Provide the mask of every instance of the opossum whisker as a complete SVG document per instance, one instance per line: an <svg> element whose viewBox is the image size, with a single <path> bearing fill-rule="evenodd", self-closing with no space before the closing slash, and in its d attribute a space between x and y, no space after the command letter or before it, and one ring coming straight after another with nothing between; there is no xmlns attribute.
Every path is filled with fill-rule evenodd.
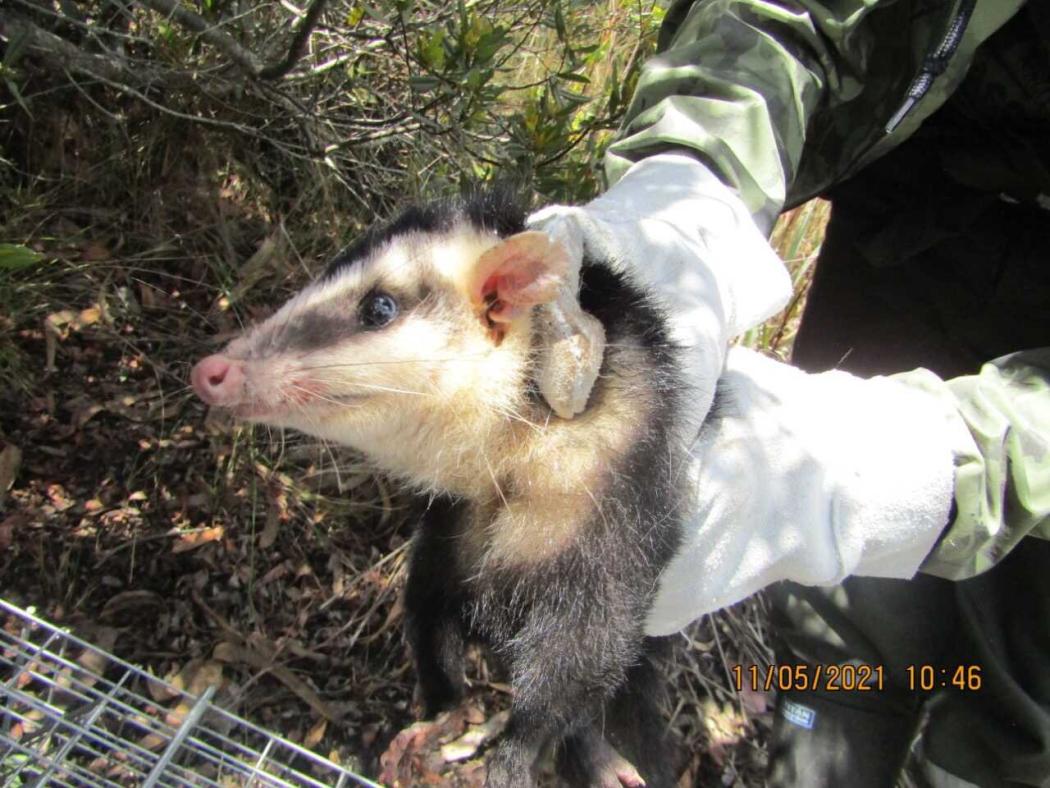
<svg viewBox="0 0 1050 788"><path fill-rule="evenodd" d="M526 426L534 432L538 434L542 433L543 429L546 424L542 426L513 410L501 406L485 403L485 407L497 414L510 421L516 421Z"/></svg>
<svg viewBox="0 0 1050 788"><path fill-rule="evenodd" d="M498 480L487 455L486 454L483 458L491 479L498 495L504 507L508 505L507 499Z"/></svg>
<svg viewBox="0 0 1050 788"><path fill-rule="evenodd" d="M351 384L356 387L360 387L378 391L418 396L427 396L428 392L422 391L402 389L386 386L355 381Z"/></svg>
<svg viewBox="0 0 1050 788"><path fill-rule="evenodd" d="M421 396L427 396L428 392L412 390L399 389L387 386L383 386L378 384L371 384L356 382L353 385L375 390L380 391L410 395Z"/></svg>
<svg viewBox="0 0 1050 788"><path fill-rule="evenodd" d="M336 478L337 488L342 492L343 486L342 477L340 471L339 464L336 459L334 453L328 440L322 437L320 440L320 447L323 455L327 455ZM321 468L323 472L323 460L321 460Z"/></svg>
<svg viewBox="0 0 1050 788"><path fill-rule="evenodd" d="M339 400L327 397L303 386L293 383L289 383L290 387L295 390L307 395L312 399L320 400L331 404L340 405L347 404ZM305 408L299 408L299 415L307 415ZM294 403L302 405L306 403Z"/></svg>
<svg viewBox="0 0 1050 788"><path fill-rule="evenodd" d="M427 392L421 391L402 389L357 381L352 381L348 385L380 391L420 396L426 396ZM304 393L310 394L314 398L329 402L333 404L346 405L344 401L328 398L311 390L295 384L292 384L294 388ZM347 382L316 377L312 379L320 383Z"/></svg>
<svg viewBox="0 0 1050 788"><path fill-rule="evenodd" d="M603 347L611 348L637 350L654 349L662 349L687 350L693 347L674 342L638 342L620 343L613 343L607 342Z"/></svg>
<svg viewBox="0 0 1050 788"><path fill-rule="evenodd" d="M610 529L611 527L605 512L601 504L593 493L588 484L584 483L582 486L587 495L593 503L606 529Z"/></svg>
<svg viewBox="0 0 1050 788"><path fill-rule="evenodd" d="M431 302L434 302L438 300L434 292L430 292L416 305L415 310L419 311L423 309L425 306L429 306Z"/></svg>
<svg viewBox="0 0 1050 788"><path fill-rule="evenodd" d="M464 361L485 357L489 354L480 353L459 357L430 359L426 358L408 359L400 359L360 362L346 362L298 367L302 371L310 371L324 369L329 369L397 364L414 363L447 363L457 361Z"/></svg>

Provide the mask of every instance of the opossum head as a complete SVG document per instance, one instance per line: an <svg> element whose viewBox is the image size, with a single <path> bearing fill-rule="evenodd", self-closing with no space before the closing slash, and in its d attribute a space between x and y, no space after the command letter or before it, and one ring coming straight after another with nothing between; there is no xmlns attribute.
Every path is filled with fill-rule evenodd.
<svg viewBox="0 0 1050 788"><path fill-rule="evenodd" d="M275 314L230 343L225 349L198 362L191 373L194 390L207 404L229 409L240 419L295 429L362 450L381 467L426 487L456 487L437 477L443 469L475 466L470 457L483 455L502 427L518 415L527 397L532 356L534 307L553 299L567 272L566 252L542 233L521 231L520 222L500 214L496 222L466 207L444 207L408 214L369 235L333 262L327 273L283 305Z"/></svg>

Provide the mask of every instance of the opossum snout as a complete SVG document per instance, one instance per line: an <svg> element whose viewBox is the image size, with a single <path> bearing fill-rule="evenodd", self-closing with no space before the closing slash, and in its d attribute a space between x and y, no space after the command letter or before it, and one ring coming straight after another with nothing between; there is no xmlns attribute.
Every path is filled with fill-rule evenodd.
<svg viewBox="0 0 1050 788"><path fill-rule="evenodd" d="M191 375L191 382L196 393L206 404L223 407L231 407L240 403L244 396L246 376L242 362L227 357L221 354L214 354L203 359L194 366Z"/></svg>

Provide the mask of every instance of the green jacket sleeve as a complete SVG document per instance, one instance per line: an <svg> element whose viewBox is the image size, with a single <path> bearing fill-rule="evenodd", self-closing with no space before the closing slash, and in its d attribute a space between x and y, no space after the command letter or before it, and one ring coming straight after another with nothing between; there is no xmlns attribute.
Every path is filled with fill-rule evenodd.
<svg viewBox="0 0 1050 788"><path fill-rule="evenodd" d="M924 369L893 376L937 396L958 411L971 437L955 446L955 516L922 566L924 572L955 580L974 576L992 567L1026 535L1050 539L1050 348L1015 353L984 365L979 374L943 381Z"/></svg>
<svg viewBox="0 0 1050 788"><path fill-rule="evenodd" d="M1022 0L980 0L974 10L962 13L963 28L958 27L963 3L866 0L771 2L767 0L709 0L689 3L678 1L667 14L658 54L645 63L623 126L606 157L606 175L611 184L636 161L668 149L688 149L700 157L729 185L736 189L761 226L768 229L781 209L816 194L908 136L946 98L962 78L976 46L1015 12ZM908 96L928 71L931 85L917 105ZM966 31L957 42L950 37L959 28ZM930 56L945 56L932 67Z"/></svg>
<svg viewBox="0 0 1050 788"><path fill-rule="evenodd" d="M950 96L965 74L976 48L1017 11L1023 0L984 0L929 3L918 0L842 0L832 3L815 0L679 0L669 9L656 56L645 64L621 131L606 156L606 177L613 183L636 161L671 148L692 151L741 196L761 227L769 228L779 211L828 188L903 141ZM971 436L956 449L955 516L923 566L924 571L957 580L989 569L1025 535L1050 537L1050 350L1015 355L985 366L979 374L944 382L925 370L904 375L907 380L945 399L959 413Z"/></svg>

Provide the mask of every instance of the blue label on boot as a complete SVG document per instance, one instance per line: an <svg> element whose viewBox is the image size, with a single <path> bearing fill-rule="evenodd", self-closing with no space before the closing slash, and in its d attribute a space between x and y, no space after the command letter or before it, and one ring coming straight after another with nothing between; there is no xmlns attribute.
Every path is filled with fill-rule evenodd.
<svg viewBox="0 0 1050 788"><path fill-rule="evenodd" d="M784 699L781 705L781 713L784 719L793 724L806 729L812 729L815 722L816 715L814 710L810 708L790 700Z"/></svg>

